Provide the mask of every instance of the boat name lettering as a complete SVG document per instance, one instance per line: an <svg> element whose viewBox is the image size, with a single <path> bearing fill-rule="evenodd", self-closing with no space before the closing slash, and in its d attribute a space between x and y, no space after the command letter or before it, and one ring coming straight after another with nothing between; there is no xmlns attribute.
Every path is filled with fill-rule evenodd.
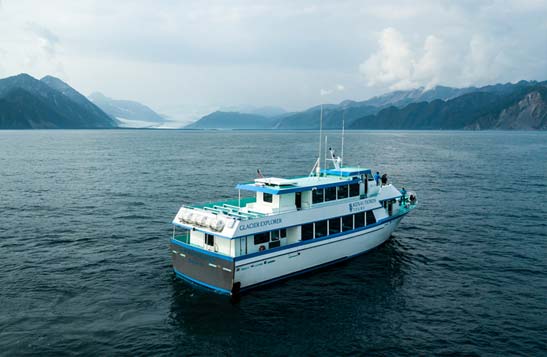
<svg viewBox="0 0 547 357"><path fill-rule="evenodd" d="M263 221L258 222L254 222L240 225L239 228L240 231L256 228L273 225L279 224L283 221L282 220L281 218L274 218L276 219L271 219Z"/></svg>
<svg viewBox="0 0 547 357"><path fill-rule="evenodd" d="M349 204L349 210L350 212L363 210L364 209L366 208L366 205L372 204L376 202L376 199L365 199L365 200L354 202Z"/></svg>

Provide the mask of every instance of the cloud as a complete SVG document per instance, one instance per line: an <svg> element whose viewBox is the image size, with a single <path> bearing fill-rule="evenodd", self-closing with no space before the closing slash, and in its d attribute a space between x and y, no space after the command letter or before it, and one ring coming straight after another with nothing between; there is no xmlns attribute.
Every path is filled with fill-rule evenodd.
<svg viewBox="0 0 547 357"><path fill-rule="evenodd" d="M63 65L58 55L60 40L58 36L46 27L33 22L27 23L26 29L32 36L33 41L36 45L26 50L26 54L24 57L24 62L27 67L49 67L52 74L63 75L67 80Z"/></svg>
<svg viewBox="0 0 547 357"><path fill-rule="evenodd" d="M327 89L320 89L320 94L321 96L325 96L330 94L334 91L333 90Z"/></svg>
<svg viewBox="0 0 547 357"><path fill-rule="evenodd" d="M30 32L34 34L39 41L41 49L47 54L52 57L56 56L57 46L59 43L59 38L51 31L45 27L32 22L28 23L27 27Z"/></svg>
<svg viewBox="0 0 547 357"><path fill-rule="evenodd" d="M387 84L394 88L413 85L409 81L411 80L414 63L414 55L411 50L409 45L404 39L400 32L395 29L390 27L383 30L380 35L378 41L378 47L380 48L359 66L360 70L369 86L381 84Z"/></svg>
<svg viewBox="0 0 547 357"><path fill-rule="evenodd" d="M111 2L54 0L47 6L37 6L35 1L0 1L0 47L6 51L0 62L5 76L27 71L37 77L47 74L59 74L82 92L102 91L113 97L135 99L155 107L180 105L189 108L197 106L214 107L244 104L281 106L293 111L316 105L320 95L332 101L348 99L361 100L394 89L441 84L454 86L479 85L488 83L547 78L547 1L534 0L445 1L425 0L418 3L405 0L376 1L366 0L291 2L285 0L258 2L244 0L204 2L196 0L183 1L158 0L154 3L118 1Z"/></svg>
<svg viewBox="0 0 547 357"><path fill-rule="evenodd" d="M520 52L530 52L529 44L518 38L502 37L509 29L494 26L481 31L447 31L443 34L429 34L423 37L405 36L398 30L392 27L386 28L378 34L377 49L359 65L359 70L368 87L387 88L393 90L409 89L419 87L430 88L439 84L458 86L480 85L502 81L513 81L526 78L523 69L524 63L530 62L530 58L523 58ZM535 69L530 71L538 72L539 61L547 65L546 61L536 58ZM536 48L547 53L547 46L538 42Z"/></svg>
<svg viewBox="0 0 547 357"><path fill-rule="evenodd" d="M337 91L340 92L345 90L345 86L341 84L338 84L333 87L335 88L327 89L320 89L320 94L321 96L325 96L333 93Z"/></svg>

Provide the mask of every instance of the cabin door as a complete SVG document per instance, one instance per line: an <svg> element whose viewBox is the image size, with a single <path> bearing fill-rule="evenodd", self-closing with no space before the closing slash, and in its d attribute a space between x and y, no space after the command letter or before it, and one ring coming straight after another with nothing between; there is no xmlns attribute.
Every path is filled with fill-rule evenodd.
<svg viewBox="0 0 547 357"><path fill-rule="evenodd" d="M302 198L301 196L301 192L296 192L295 195L295 205L298 211L299 210L301 209L301 202Z"/></svg>
<svg viewBox="0 0 547 357"><path fill-rule="evenodd" d="M246 255L247 253L247 247L246 238L248 237L243 237L239 239L238 238L239 244L239 256Z"/></svg>

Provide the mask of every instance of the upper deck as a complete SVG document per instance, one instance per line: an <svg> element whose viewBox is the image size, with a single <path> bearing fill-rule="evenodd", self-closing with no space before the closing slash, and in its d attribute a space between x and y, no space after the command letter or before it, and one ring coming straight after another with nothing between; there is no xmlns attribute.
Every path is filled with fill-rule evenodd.
<svg viewBox="0 0 547 357"><path fill-rule="evenodd" d="M329 169L321 171L322 176L307 176L284 179L284 178L271 177L255 179L253 182L239 184L235 187L241 190L267 193L276 195L289 193L309 191L310 190L347 185L349 180L357 183L365 177L371 175L371 170L351 167L337 169Z"/></svg>

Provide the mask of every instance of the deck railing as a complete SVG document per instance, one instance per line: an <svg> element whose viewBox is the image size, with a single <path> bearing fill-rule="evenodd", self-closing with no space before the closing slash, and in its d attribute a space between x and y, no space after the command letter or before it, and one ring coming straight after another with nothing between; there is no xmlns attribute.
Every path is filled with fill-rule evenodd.
<svg viewBox="0 0 547 357"><path fill-rule="evenodd" d="M225 205L239 207L245 207L248 203L252 203L256 202L256 197L245 197L247 198L235 199L231 199L229 200L212 202L193 205L190 207L197 208L211 207L218 206L223 206Z"/></svg>
<svg viewBox="0 0 547 357"><path fill-rule="evenodd" d="M243 220L257 218L265 216L265 214L248 210L246 212L242 212L240 209L248 204L256 202L256 197L246 197L246 198L226 200L192 205L183 205L183 207L190 209L195 209L199 210L206 211L217 214L222 214Z"/></svg>

